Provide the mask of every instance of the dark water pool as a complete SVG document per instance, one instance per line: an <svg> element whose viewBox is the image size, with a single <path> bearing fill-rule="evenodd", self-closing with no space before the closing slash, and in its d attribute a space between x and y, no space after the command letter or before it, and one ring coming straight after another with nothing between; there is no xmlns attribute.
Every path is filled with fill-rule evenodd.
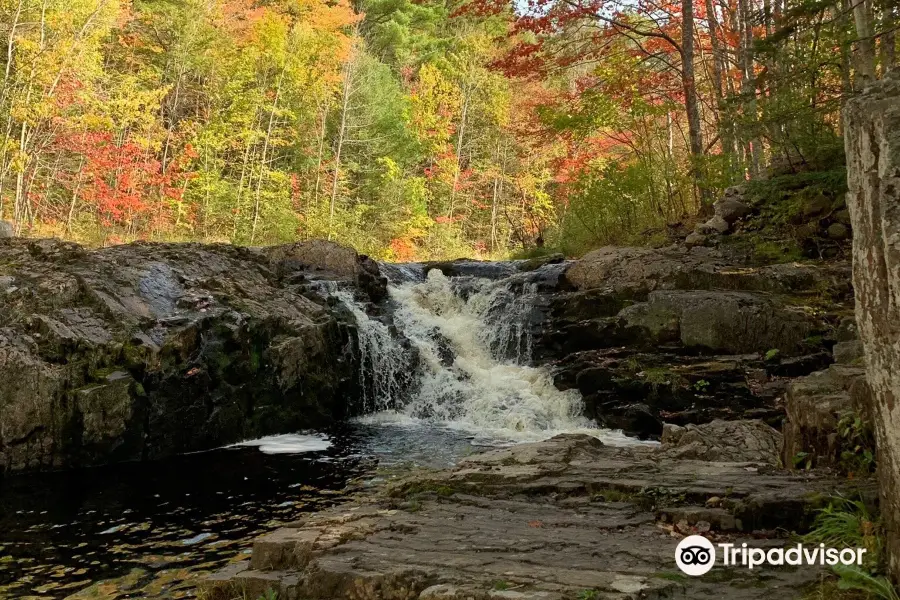
<svg viewBox="0 0 900 600"><path fill-rule="evenodd" d="M404 462L443 467L472 450L469 438L462 433L440 429L386 425L358 425L327 433L332 445L324 450L293 454L266 454L256 447L227 448L150 463L133 463L79 471L0 478L0 598L178 598L194 596L192 580L203 572L215 570L249 550L253 537L341 499L341 491L351 478L375 475L375 464L395 466Z"/></svg>

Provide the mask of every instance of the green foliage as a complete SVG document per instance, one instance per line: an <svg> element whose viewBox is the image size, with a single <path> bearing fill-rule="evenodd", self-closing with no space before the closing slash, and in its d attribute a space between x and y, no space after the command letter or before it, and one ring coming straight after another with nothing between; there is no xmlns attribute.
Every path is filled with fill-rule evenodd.
<svg viewBox="0 0 900 600"><path fill-rule="evenodd" d="M792 215L790 209L796 206L797 196L806 197L821 194L831 197L835 197L847 191L846 169L841 167L832 170L808 172L786 175L781 175L766 179L754 180L747 183L747 193L752 203L764 206L775 206L781 208L772 215L778 215L785 223ZM787 208L785 205L785 200L789 200Z"/></svg>
<svg viewBox="0 0 900 600"><path fill-rule="evenodd" d="M837 589L845 592L852 591L862 592L867 600L898 600L897 590L883 573L883 530L878 520L869 510L863 501L840 497L834 497L828 506L820 510L815 520L813 530L802 538L804 543L817 544L822 543L828 547L845 548L865 548L867 552L863 556L863 564L850 566L840 565L831 568L837 577ZM828 597L838 597L837 593Z"/></svg>
<svg viewBox="0 0 900 600"><path fill-rule="evenodd" d="M819 511L814 522L813 529L803 537L804 543L821 544L831 547L854 547L867 548L867 553L863 556L866 568L877 568L882 558L882 550L881 527L876 517L871 514L864 502L841 497L834 497L829 505Z"/></svg>
<svg viewBox="0 0 900 600"><path fill-rule="evenodd" d="M806 470L810 470L813 465L813 457L808 453L804 451L800 451L792 457L792 463L794 468L798 468Z"/></svg>
<svg viewBox="0 0 900 600"><path fill-rule="evenodd" d="M837 428L837 432L840 437L840 465L842 470L855 476L872 474L875 470L875 442L873 433L868 424L864 422L860 416L849 411L840 416Z"/></svg>
<svg viewBox="0 0 900 600"><path fill-rule="evenodd" d="M277 593L273 589L269 588L257 600L277 600Z"/></svg>
<svg viewBox="0 0 900 600"><path fill-rule="evenodd" d="M624 244L630 241L645 244L648 239L640 234L650 228L664 228L667 223L696 208L690 183L677 169L675 165L664 160L658 163L641 161L630 163L612 160L598 165L578 178L571 186L568 209L561 218L561 224L555 242L567 255L579 255L592 248L609 244Z"/></svg>
<svg viewBox="0 0 900 600"><path fill-rule="evenodd" d="M856 566L839 565L833 568L839 578L838 587L842 590L856 590L866 593L868 597L874 600L900 600L897 589L886 576L874 575Z"/></svg>
<svg viewBox="0 0 900 600"><path fill-rule="evenodd" d="M581 590L577 596L577 600L598 600L602 597L598 590Z"/></svg>

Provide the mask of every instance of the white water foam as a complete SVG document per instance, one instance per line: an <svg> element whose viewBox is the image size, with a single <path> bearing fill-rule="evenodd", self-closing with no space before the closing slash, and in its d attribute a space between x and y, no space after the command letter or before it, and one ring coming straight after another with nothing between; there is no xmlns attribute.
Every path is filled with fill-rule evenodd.
<svg viewBox="0 0 900 600"><path fill-rule="evenodd" d="M323 451L331 447L331 441L324 435L284 434L263 437L258 439L245 441L230 445L225 448L242 447L258 447L260 451L266 454L292 454Z"/></svg>
<svg viewBox="0 0 900 600"><path fill-rule="evenodd" d="M361 307L351 305L352 296L346 295L340 297L351 308L359 326L361 353L373 372L362 377L375 378L375 401L366 403L383 409L359 418L362 423L401 426L435 425L470 433L475 439L498 443L542 440L562 432L588 433L616 446L637 442L620 432L600 429L582 415L582 400L577 390L561 391L556 388L548 369L528 366L531 356L531 335L528 321L536 294L534 285L474 278L466 278L464 293L437 269L430 271L424 281L411 281L390 286L389 292L396 306L394 320L397 328L418 353L418 365L415 374L409 373L409 355L391 336L387 326L368 317ZM400 389L389 383L404 375L412 375L410 397L401 402L394 396Z"/></svg>
<svg viewBox="0 0 900 600"><path fill-rule="evenodd" d="M409 362L407 353L385 324L369 317L363 308L355 299L350 290L336 290L331 294L339 299L352 313L357 323L360 372L360 382L362 389L364 412L391 410L409 386L412 375L408 367Z"/></svg>

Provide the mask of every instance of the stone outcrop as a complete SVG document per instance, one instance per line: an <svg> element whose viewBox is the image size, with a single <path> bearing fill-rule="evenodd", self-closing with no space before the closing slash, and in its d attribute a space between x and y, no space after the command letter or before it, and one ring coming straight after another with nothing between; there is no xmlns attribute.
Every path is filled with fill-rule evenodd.
<svg viewBox="0 0 900 600"><path fill-rule="evenodd" d="M772 427L759 420L745 421L731 421L715 420L709 423L698 425L691 424L684 427L668 424L664 428L658 453L664 457L723 462L747 462L780 466L779 455L782 443L782 435Z"/></svg>
<svg viewBox="0 0 900 600"><path fill-rule="evenodd" d="M339 280L351 283L366 293L372 301L377 302L387 297L387 280L381 275L377 263L367 256L358 254L351 248L327 240L311 240L284 245L263 248L259 251L266 256L279 276L304 271L307 277L320 278L332 281Z"/></svg>
<svg viewBox="0 0 900 600"><path fill-rule="evenodd" d="M823 466L835 466L840 464L842 451L848 443L853 444L857 442L844 439L840 434L838 426L842 418L862 416L865 423L870 423L871 392L865 378L864 367L841 364L835 364L826 369L791 381L787 388L785 403L786 414L782 459L786 467Z"/></svg>
<svg viewBox="0 0 900 600"><path fill-rule="evenodd" d="M770 298L750 292L678 291L658 291L648 294L648 302L636 304L623 310L620 314L628 327L640 329L644 337L656 344L678 341L686 348L699 348L711 351L736 354L776 349L788 353L796 352L816 325L806 313L781 305Z"/></svg>
<svg viewBox="0 0 900 600"><path fill-rule="evenodd" d="M0 239L11 238L15 236L15 230L13 225L9 222L4 220L0 220Z"/></svg>
<svg viewBox="0 0 900 600"><path fill-rule="evenodd" d="M844 128L849 190L847 198L854 233L853 242L854 285L856 292L856 315L864 350L868 383L872 389L882 496L881 511L886 524L890 569L895 578L900 579L900 368L900 243L900 78L894 73L848 102L844 110Z"/></svg>
<svg viewBox="0 0 900 600"><path fill-rule="evenodd" d="M355 499L256 539L249 561L236 562L201 585L210 600L230 599L236 594L254 598L271 589L284 599L427 600L565 600L582 597L606 600L725 597L738 600L756 600L762 587L778 590L778 598L799 598L822 573L816 568L729 569L718 577L679 577L673 550L682 536L700 532L714 541L743 542L753 532L753 544L776 548L787 544L786 532L803 532L817 508L850 483L844 479L814 478L741 462L713 462L672 458L649 448L611 448L585 435L562 435L543 442L495 450L469 457L447 471L406 473L363 488Z"/></svg>
<svg viewBox="0 0 900 600"><path fill-rule="evenodd" d="M782 294L791 294L812 291L841 295L850 294L849 278L850 270L846 263L821 264L809 263L788 263L763 266L746 266L730 262L725 255L715 249L676 246L660 249L641 247L626 247L608 246L590 252L571 264L564 276L567 283L580 293L614 295L626 300L645 300L648 293L657 290L710 290L755 291ZM570 302L572 297L563 297L560 301Z"/></svg>
<svg viewBox="0 0 900 600"><path fill-rule="evenodd" d="M546 305L535 356L554 361L557 387L578 389L584 398L585 413L602 425L642 437L658 438L664 421L682 425L721 419L761 419L779 427L783 412L782 401L788 378L802 376L827 367L836 357L852 361L852 345L831 347L854 338L847 325L835 326L835 321L850 310L849 264L843 263L790 263L761 266L732 265L718 249L673 247L660 249L605 247L590 253L570 265L563 275L563 281Z"/></svg>
<svg viewBox="0 0 900 600"><path fill-rule="evenodd" d="M361 279L367 263L352 252L329 244L320 258L310 247L291 246L258 251L222 245L138 243L95 250L55 240L9 239L0 244L0 471L84 466L124 460L148 459L214 447L256 436L327 424L350 413L355 370L344 350L353 340L352 327L309 290L309 280L323 276L306 268L314 264L339 275Z"/></svg>

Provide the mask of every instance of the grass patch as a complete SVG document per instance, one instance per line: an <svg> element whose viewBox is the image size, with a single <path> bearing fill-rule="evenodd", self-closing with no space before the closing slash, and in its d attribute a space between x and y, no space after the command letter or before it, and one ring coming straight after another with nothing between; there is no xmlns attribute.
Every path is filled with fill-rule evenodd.
<svg viewBox="0 0 900 600"><path fill-rule="evenodd" d="M862 501L836 497L829 505L819 511L815 519L812 531L803 536L803 543L814 544L823 543L827 546L840 547L861 547L867 549L866 558L868 566L877 567L880 563L883 549L880 522L871 513Z"/></svg>
<svg viewBox="0 0 900 600"><path fill-rule="evenodd" d="M839 565L832 568L833 576L824 580L806 596L806 600L822 599L837 600L900 600L897 590L884 574L883 553L883 530L878 519L861 500L835 497L828 506L820 510L815 520L813 530L802 538L803 543L810 544L822 543L829 547L843 548L848 547L859 547L867 549L862 566L851 566Z"/></svg>

